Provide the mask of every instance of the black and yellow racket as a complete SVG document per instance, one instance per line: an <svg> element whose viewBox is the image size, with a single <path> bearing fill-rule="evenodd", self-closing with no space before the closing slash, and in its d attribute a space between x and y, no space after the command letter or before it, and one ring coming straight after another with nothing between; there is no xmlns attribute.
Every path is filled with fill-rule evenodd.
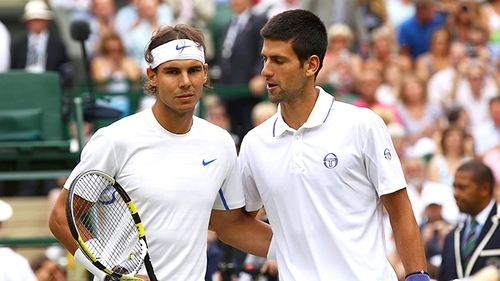
<svg viewBox="0 0 500 281"><path fill-rule="evenodd" d="M131 199L122 187L109 175L101 171L91 170L78 175L72 183L69 189L66 204L66 214L70 230L78 246L87 259L97 268L107 274L110 280L144 280L134 276L144 264L151 281L157 281L149 256L145 233L141 220L136 208Z"/></svg>

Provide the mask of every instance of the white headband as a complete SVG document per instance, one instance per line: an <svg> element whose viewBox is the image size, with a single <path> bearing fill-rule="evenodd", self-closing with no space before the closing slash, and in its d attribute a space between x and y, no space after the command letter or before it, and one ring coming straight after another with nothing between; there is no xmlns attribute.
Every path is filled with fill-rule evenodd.
<svg viewBox="0 0 500 281"><path fill-rule="evenodd" d="M181 60L192 59L197 60L205 64L204 52L203 47L199 44L187 39L177 39L158 46L151 51L153 57L153 61L150 65L150 68L153 69L165 62L173 60Z"/></svg>

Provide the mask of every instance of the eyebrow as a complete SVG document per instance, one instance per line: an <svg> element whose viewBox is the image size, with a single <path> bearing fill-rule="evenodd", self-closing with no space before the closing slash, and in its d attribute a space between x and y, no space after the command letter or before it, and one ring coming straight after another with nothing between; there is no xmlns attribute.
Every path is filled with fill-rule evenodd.
<svg viewBox="0 0 500 281"><path fill-rule="evenodd" d="M164 69L161 71L172 71L176 70L177 71L181 69L181 67L173 66L169 67L162 68ZM187 69L191 70L196 69L202 69L202 66L198 65L195 65L187 67Z"/></svg>
<svg viewBox="0 0 500 281"><path fill-rule="evenodd" d="M284 60L289 59L285 56L277 55L273 55L267 56L263 54L261 54L263 58L264 57L265 57L269 59L286 59Z"/></svg>

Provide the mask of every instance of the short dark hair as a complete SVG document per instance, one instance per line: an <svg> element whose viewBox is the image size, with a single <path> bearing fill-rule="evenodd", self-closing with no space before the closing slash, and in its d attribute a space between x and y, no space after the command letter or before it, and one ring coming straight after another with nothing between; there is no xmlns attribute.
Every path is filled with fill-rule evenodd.
<svg viewBox="0 0 500 281"><path fill-rule="evenodd" d="M492 195L494 185L495 181L494 176L491 169L486 165L482 162L478 160L470 160L461 165L457 170L457 172L471 172L473 181L475 182L478 187L486 183L490 184L490 191Z"/></svg>
<svg viewBox="0 0 500 281"><path fill-rule="evenodd" d="M261 30L261 35L264 39L284 41L291 41L292 48L302 65L311 55L317 55L320 60L319 68L315 75L317 75L323 64L323 60L328 46L327 33L326 27L319 17L310 11L300 9L284 11L271 18Z"/></svg>
<svg viewBox="0 0 500 281"><path fill-rule="evenodd" d="M204 43L204 37L200 31L192 27L185 24L177 24L179 25L171 26L167 25L159 27L154 33L147 46L144 55L145 60L148 64L152 63L154 59L152 53L151 53L153 49L168 42L178 39L188 39L199 44L203 48L204 52L204 56L206 57L206 47ZM156 88L149 83L146 78L146 80L143 84L146 94L152 95L156 95ZM210 88L209 78L204 86ZM157 71L157 66L155 69L151 69L155 72Z"/></svg>

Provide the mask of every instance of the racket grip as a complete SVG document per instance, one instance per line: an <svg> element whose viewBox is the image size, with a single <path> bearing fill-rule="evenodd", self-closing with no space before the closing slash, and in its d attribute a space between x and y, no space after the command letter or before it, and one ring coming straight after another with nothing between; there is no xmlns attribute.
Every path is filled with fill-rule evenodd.
<svg viewBox="0 0 500 281"><path fill-rule="evenodd" d="M90 272L100 281L104 281L107 275L92 264L85 256L81 251L78 247L74 255L74 259L87 269Z"/></svg>

